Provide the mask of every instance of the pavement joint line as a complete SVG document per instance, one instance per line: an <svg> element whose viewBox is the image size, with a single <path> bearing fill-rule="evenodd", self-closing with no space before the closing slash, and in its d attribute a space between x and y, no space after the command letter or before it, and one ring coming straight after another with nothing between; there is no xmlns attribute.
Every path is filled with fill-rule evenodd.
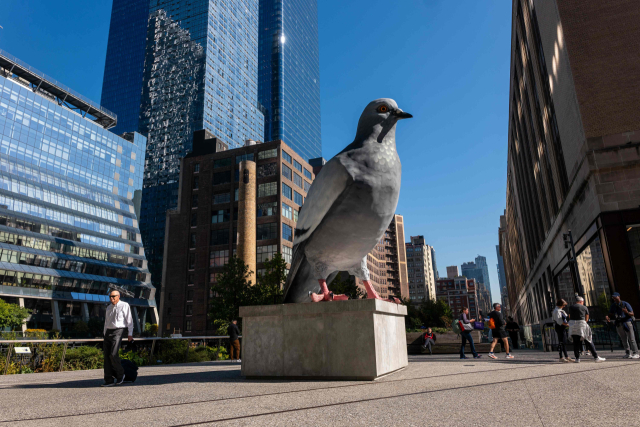
<svg viewBox="0 0 640 427"><path fill-rule="evenodd" d="M384 400L426 394L430 394L445 391L459 390L472 388L511 383L515 382L554 377L601 370L617 368L624 365L618 365L599 368L588 369L575 372L569 372L533 377L529 378L500 381L488 383L446 388L441 389L407 393L389 396L363 399L313 406L261 413L256 414L202 421L190 423L172 425L171 427L185 427L213 423L217 423L229 421L233 421L264 416L281 414L309 410L347 405L351 404Z"/></svg>
<svg viewBox="0 0 640 427"><path fill-rule="evenodd" d="M543 421L537 406L535 403L531 394L528 387L525 387L525 389L534 408L541 424L544 427L545 427L544 421Z"/></svg>
<svg viewBox="0 0 640 427"><path fill-rule="evenodd" d="M364 383L349 384L330 387L322 387L262 394L209 399L204 400L142 407L121 409L116 412L135 411L206 403L283 395L353 387L359 387L382 384L457 376L488 373L533 368L543 366L560 366L554 363L550 363L543 365L530 365L481 371L463 372L449 374L400 379L377 382L373 381ZM113 412L112 410L83 413L7 420L0 420L0 424L31 421L98 415ZM631 362L623 362L613 366L568 372L536 377L525 378L485 384L481 385L489 385L543 378L599 370L616 368L636 364ZM459 387L448 389L442 389L410 393L405 396L458 389ZM272 413L264 413L226 419L222 421L267 415ZM401 397L406 395L398 395L379 398L366 399L362 401ZM307 407L298 409L286 410L284 412L312 409L317 407ZM185 426L202 424L210 422L218 422L215 420L183 425ZM357 401L325 405L334 406L341 404L357 403ZM216 383L224 383L233 381L216 381ZM464 386L467 387L476 387L480 385ZM276 382L290 382L284 380ZM318 408L326 406L321 404ZM280 412L272 412L275 414Z"/></svg>

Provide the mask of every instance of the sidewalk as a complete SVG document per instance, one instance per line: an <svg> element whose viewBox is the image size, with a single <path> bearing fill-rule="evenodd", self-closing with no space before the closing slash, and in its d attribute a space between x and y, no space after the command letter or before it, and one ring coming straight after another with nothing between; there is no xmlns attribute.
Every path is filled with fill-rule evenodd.
<svg viewBox="0 0 640 427"><path fill-rule="evenodd" d="M579 364L561 364L556 361L557 353L519 352L514 360L499 359L461 360L455 355L410 356L410 365L404 370L373 382L333 382L244 380L240 375L240 365L227 362L214 362L141 368L136 383L110 388L100 388L102 370L55 373L0 376L0 426L166 426L189 425L260 426L268 425L293 427L300 425L339 426L496 426L631 425L638 422L637 408L640 403L640 360L622 360L624 352L603 352L606 362L597 364L586 358ZM577 408L571 392L574 388L583 390L584 407Z"/></svg>

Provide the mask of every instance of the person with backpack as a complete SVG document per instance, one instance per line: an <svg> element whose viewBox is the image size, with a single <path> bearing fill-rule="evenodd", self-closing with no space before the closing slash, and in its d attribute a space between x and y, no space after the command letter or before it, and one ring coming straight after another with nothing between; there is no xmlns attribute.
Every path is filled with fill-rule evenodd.
<svg viewBox="0 0 640 427"><path fill-rule="evenodd" d="M633 326L634 314L632 307L628 302L622 301L619 293L616 292L612 294L613 303L610 307L609 315L613 317L615 326L620 337L626 353L624 358L639 359L640 355L638 355L638 348L635 339L635 335ZM607 322L611 323L610 317L606 316L605 318Z"/></svg>
<svg viewBox="0 0 640 427"><path fill-rule="evenodd" d="M465 355L465 346L467 341L469 342L471 351L473 355L474 359L478 359L482 357L476 351L473 339L471 333L474 327L464 327L464 325L471 325L476 319L468 319L469 309L466 307L464 307L458 320L462 325L460 332L461 338L462 339L460 353L460 359L468 359Z"/></svg>
<svg viewBox="0 0 640 427"><path fill-rule="evenodd" d="M559 299L556 304L556 306L552 313L552 317L556 334L558 338L559 361L565 363L574 362L574 359L569 358L566 350L568 338L568 317L564 309L567 305L567 302L563 299Z"/></svg>
<svg viewBox="0 0 640 427"><path fill-rule="evenodd" d="M424 334L423 338L424 342L423 347L424 349L428 349L430 355L432 355L432 349L433 345L435 345L436 338L436 334L432 332L432 328L428 328L426 333Z"/></svg>
<svg viewBox="0 0 640 427"><path fill-rule="evenodd" d="M508 334L505 328L506 324L501 311L501 305L498 303L494 303L493 306L494 310L489 315L489 327L492 331L493 340L490 346L489 357L493 359L497 359L494 353L494 349L499 340L502 340L506 353L506 359L513 359L514 357L509 351Z"/></svg>

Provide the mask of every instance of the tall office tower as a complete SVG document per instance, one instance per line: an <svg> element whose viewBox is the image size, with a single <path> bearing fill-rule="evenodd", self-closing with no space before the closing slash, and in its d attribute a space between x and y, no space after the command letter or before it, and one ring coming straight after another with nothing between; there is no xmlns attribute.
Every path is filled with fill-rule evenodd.
<svg viewBox="0 0 640 427"><path fill-rule="evenodd" d="M497 266L498 277L499 281L500 297L500 301L504 311L509 309L508 293L506 283L504 268L504 262L503 258L500 254L500 246L496 244L496 250L498 262Z"/></svg>
<svg viewBox="0 0 640 427"><path fill-rule="evenodd" d="M110 287L121 290L123 300L131 304L135 329L139 332L148 314L152 323L157 323L155 289L151 284L133 201L134 193L141 189L146 139L137 133L128 133L120 137L107 130L117 122L114 114L0 50L0 286L0 297L10 303L14 302L33 310L25 327L71 331L75 322L104 316Z"/></svg>
<svg viewBox="0 0 640 427"><path fill-rule="evenodd" d="M403 216L396 214L384 234L373 249L367 256L367 266L369 270L371 283L374 288L382 298L394 297L406 299L410 297L408 281L407 263L404 232ZM356 278L356 283L364 293L365 289L361 280Z"/></svg>
<svg viewBox="0 0 640 427"><path fill-rule="evenodd" d="M453 279L459 276L460 276L458 268L458 266L447 266L446 271L447 269L447 278L449 279Z"/></svg>
<svg viewBox="0 0 640 427"><path fill-rule="evenodd" d="M436 297L435 280L435 276L433 270L432 250L433 248L425 243L424 236L411 236L410 242L406 244L409 296L413 300L425 300L430 299L435 301Z"/></svg>
<svg viewBox="0 0 640 427"><path fill-rule="evenodd" d="M640 3L634 0L622 0L614 2L534 1L513 0L509 104L508 153L505 220L500 229L500 248L504 261L511 311L522 325L537 325L546 323L557 297L573 302L575 293L583 295L594 319L603 317L598 300L607 300L615 290L634 307L640 307L640 264L634 261L640 258L640 163L637 156L640 143L640 101L638 81L640 58L638 54ZM575 247L576 263L569 260L564 236L570 229Z"/></svg>
<svg viewBox="0 0 640 427"><path fill-rule="evenodd" d="M135 17L123 17L116 26L112 25L110 32L126 32L137 46L140 26L144 25L145 39L139 117L136 129L148 137L142 200L141 229L153 278L157 285L161 279L166 210L177 206L180 159L192 150L193 131L204 129L209 131L230 148L242 147L246 140L260 140L264 134L264 117L258 104L258 3L250 0L149 0L148 5L148 20L143 24ZM139 58L114 53L105 66L105 71L112 67L139 66ZM119 87L103 87L104 94L124 91ZM139 9L141 0L128 1L131 9ZM109 43L118 38L110 34ZM115 40L115 47L107 49L119 50Z"/></svg>
<svg viewBox="0 0 640 427"><path fill-rule="evenodd" d="M317 0L260 0L259 71L259 100L265 111L264 141L282 140L290 146L307 161L322 156L320 109L320 89Z"/></svg>
<svg viewBox="0 0 640 427"><path fill-rule="evenodd" d="M436 280L440 278L439 274L437 269L436 258L435 250L433 246L431 246L431 253L432 265L434 276L434 277Z"/></svg>
<svg viewBox="0 0 640 427"><path fill-rule="evenodd" d="M484 284L490 297L489 300L491 300L490 282L487 262L485 257L479 255L475 258L475 262L471 262L463 263L461 267L461 274L468 278L474 278L479 283Z"/></svg>
<svg viewBox="0 0 640 427"><path fill-rule="evenodd" d="M117 116L117 124L111 131L118 134L125 132L137 131L139 118L142 91L145 48L149 15L149 0L113 0L104 73L101 100L101 105L114 112Z"/></svg>
<svg viewBox="0 0 640 427"><path fill-rule="evenodd" d="M477 267L482 271L482 280L480 280L485 286L490 296L490 301L492 298L490 282L489 270L487 262L486 257L478 255L475 259L475 263Z"/></svg>

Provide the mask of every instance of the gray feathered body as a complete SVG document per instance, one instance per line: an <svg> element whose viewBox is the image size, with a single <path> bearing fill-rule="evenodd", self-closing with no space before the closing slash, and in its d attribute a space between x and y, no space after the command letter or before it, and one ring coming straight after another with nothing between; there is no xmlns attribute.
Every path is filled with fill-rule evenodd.
<svg viewBox="0 0 640 427"><path fill-rule="evenodd" d="M394 215L399 197L401 178L401 166L395 145L395 123L387 130L383 125L368 135L357 135L356 140L328 162L319 173L311 187L297 223L291 271L285 285L285 303L309 302L309 292L318 292L320 287L317 279L327 279L329 283L337 272L358 269L366 256L373 248L386 230Z"/></svg>

